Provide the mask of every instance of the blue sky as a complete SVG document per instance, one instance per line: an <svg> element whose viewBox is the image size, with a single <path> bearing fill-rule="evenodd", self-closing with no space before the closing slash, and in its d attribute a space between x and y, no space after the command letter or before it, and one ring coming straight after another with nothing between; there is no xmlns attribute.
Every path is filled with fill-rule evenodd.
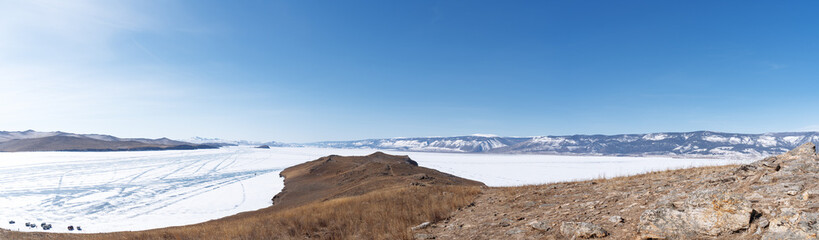
<svg viewBox="0 0 819 240"><path fill-rule="evenodd" d="M813 16L819 4L809 1L452 1L9 1L0 2L0 129L103 133L126 137L157 137L186 138L194 136L297 142L392 137L464 135L486 133L508 136L635 133L704 130L751 133L819 130L816 87L819 82L819 19Z"/></svg>

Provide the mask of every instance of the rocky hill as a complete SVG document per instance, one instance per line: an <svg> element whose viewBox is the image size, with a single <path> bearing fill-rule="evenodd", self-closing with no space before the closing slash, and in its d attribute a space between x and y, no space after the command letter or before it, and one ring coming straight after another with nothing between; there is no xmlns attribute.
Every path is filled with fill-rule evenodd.
<svg viewBox="0 0 819 240"><path fill-rule="evenodd" d="M566 239L589 238L624 239L817 239L819 231L819 157L813 143L807 143L782 155L766 158L747 165L697 168L659 172L627 177L510 188L496 188L485 191L472 206L458 211L449 219L415 231L417 238L457 239Z"/></svg>
<svg viewBox="0 0 819 240"><path fill-rule="evenodd" d="M287 207L314 201L321 201L348 196L355 196L374 191L398 187L413 186L445 186L449 185L468 186L486 186L482 183L462 178L435 170L418 166L418 164L407 156L398 156L377 152L367 156L344 156L332 155L285 169L280 175L285 178L285 188L273 198L273 206Z"/></svg>
<svg viewBox="0 0 819 240"><path fill-rule="evenodd" d="M819 140L819 132L768 133L764 134L745 134L698 131L696 132L607 135L538 136L534 137L504 137L477 135L473 136L374 139L353 141L337 141L306 144L308 146L340 148L358 148L389 149L407 151L440 152L470 152L526 154L564 154L587 155L637 156L654 155L702 157L759 158L783 153L804 143Z"/></svg>
<svg viewBox="0 0 819 240"><path fill-rule="evenodd" d="M35 151L127 151L150 150L180 150L195 149L216 148L217 146L202 144L196 144L173 140L165 138L154 139L138 138L118 138L113 136L96 134L79 134L60 132L40 132L29 130L25 131L14 132L0 131L0 152Z"/></svg>

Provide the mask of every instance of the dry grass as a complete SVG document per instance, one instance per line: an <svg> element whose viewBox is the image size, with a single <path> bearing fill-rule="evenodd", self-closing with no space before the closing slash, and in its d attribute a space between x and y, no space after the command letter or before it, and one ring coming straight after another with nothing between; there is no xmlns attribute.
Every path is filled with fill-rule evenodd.
<svg viewBox="0 0 819 240"><path fill-rule="evenodd" d="M410 228L422 222L443 220L454 211L471 203L482 190L478 186L441 186L421 187L409 186L396 189L376 191L359 196L347 197L312 203L289 209L263 212L238 218L223 219L194 225L136 232L125 232L98 234L46 234L14 233L0 234L0 238L19 239L188 239L369 239L412 239Z"/></svg>

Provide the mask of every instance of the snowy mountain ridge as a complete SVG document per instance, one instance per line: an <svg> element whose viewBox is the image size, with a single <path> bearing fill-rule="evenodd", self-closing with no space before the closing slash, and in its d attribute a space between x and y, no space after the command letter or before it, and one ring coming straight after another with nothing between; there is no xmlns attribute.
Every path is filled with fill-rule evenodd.
<svg viewBox="0 0 819 240"><path fill-rule="evenodd" d="M353 141L331 141L303 144L306 146L336 148L363 148L386 149L429 152L489 152L493 149L501 148L511 146L527 140L527 138L505 137L477 136L471 136L447 137L425 137L405 138L373 139Z"/></svg>
<svg viewBox="0 0 819 240"><path fill-rule="evenodd" d="M501 153L514 154L559 154L582 155L639 156L653 155L674 156L703 157L754 158L780 154L807 142L819 142L819 132L790 132L755 134L726 133L706 131L695 132L675 132L640 134L547 136L523 137L500 137L492 135L478 135L451 137L429 137L372 139L352 141L332 141L303 144L307 146L338 148L366 148L429 152Z"/></svg>
<svg viewBox="0 0 819 240"><path fill-rule="evenodd" d="M172 140L167 138L150 139L146 138L120 138L108 135L94 134L79 134L62 132L58 131L54 132L39 132L31 130L25 131L0 131L0 152L37 151L134 151L157 150L183 150L216 148L220 146L201 144L194 144L186 142Z"/></svg>
<svg viewBox="0 0 819 240"><path fill-rule="evenodd" d="M610 156L656 156L713 157L743 159L757 158L780 154L807 142L819 142L819 132L787 132L756 134L727 133L707 131L650 133L644 134L592 135L546 136L522 137L504 137L488 134L477 134L466 136L444 137L409 137L344 141L329 141L301 144L284 143L275 141L265 142L196 137L179 141L164 138L156 139L134 138L118 138L113 136L97 134L79 134L60 132L40 132L29 130L13 132L0 131L0 144L9 145L13 141L54 137L73 137L112 142L130 141L148 144L167 145L204 144L216 147L232 145L267 145L273 147L312 147L354 149L376 149L427 152L525 154L593 155Z"/></svg>
<svg viewBox="0 0 819 240"><path fill-rule="evenodd" d="M189 142L177 141L166 138L151 139L145 138L120 138L108 135L98 134L80 134L63 132L59 131L53 132L42 132L31 130L24 131L0 131L0 143L16 140L33 139L62 136L63 137L71 137L91 139L110 142L127 141L133 141L148 144L171 145L177 145L190 144Z"/></svg>
<svg viewBox="0 0 819 240"><path fill-rule="evenodd" d="M232 146L247 145L265 145L273 147L289 147L300 146L296 144L291 144L273 141L265 142L259 141L237 140L231 140L218 138L214 138L200 137L198 136L187 139L181 141L199 144L213 144L221 146L227 146L234 145Z"/></svg>

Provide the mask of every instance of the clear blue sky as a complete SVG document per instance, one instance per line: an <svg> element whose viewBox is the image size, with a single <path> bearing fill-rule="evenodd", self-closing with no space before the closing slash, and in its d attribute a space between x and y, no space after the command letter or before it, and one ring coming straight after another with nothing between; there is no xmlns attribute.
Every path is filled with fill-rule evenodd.
<svg viewBox="0 0 819 240"><path fill-rule="evenodd" d="M818 130L819 18L815 17L819 4L814 1L355 1L1 1L0 7L0 129L103 133L126 137L160 137L185 138L195 136L298 142L410 136L446 136L485 133L509 136L634 133L705 130L751 133Z"/></svg>

